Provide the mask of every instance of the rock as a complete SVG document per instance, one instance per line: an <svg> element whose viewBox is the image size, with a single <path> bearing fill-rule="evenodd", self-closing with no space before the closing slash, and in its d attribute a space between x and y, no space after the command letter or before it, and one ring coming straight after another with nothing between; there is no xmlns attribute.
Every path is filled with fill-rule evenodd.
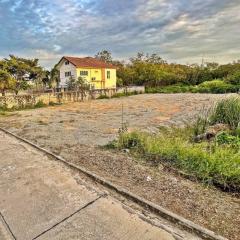
<svg viewBox="0 0 240 240"><path fill-rule="evenodd" d="M147 182L151 181L153 179L149 176L147 176Z"/></svg>
<svg viewBox="0 0 240 240"><path fill-rule="evenodd" d="M216 124L212 126L209 127L206 132L207 133L215 136L217 134L220 132L229 130L229 126L227 124L223 124L219 123L221 124Z"/></svg>
<svg viewBox="0 0 240 240"><path fill-rule="evenodd" d="M129 153L131 151L128 149L123 149L124 154L125 153Z"/></svg>
<svg viewBox="0 0 240 240"><path fill-rule="evenodd" d="M194 140L195 142L199 142L203 140L210 140L212 139L220 132L229 130L229 126L227 124L223 124L219 123L209 127L208 128L206 132L195 137Z"/></svg>

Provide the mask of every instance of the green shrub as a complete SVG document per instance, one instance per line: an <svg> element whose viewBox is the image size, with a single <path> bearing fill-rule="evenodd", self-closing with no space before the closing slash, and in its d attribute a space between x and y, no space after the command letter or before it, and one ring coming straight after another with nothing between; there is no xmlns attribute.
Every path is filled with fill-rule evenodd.
<svg viewBox="0 0 240 240"><path fill-rule="evenodd" d="M128 96L124 93L116 93L112 95L112 98L118 98Z"/></svg>
<svg viewBox="0 0 240 240"><path fill-rule="evenodd" d="M234 136L230 134L225 132L222 132L216 136L216 142L219 144L229 144L233 146L234 147L240 147L240 137L238 136Z"/></svg>
<svg viewBox="0 0 240 240"><path fill-rule="evenodd" d="M233 85L225 82L221 80L214 80L210 81L206 81L198 85L193 86L187 85L172 85L160 87L147 87L146 89L146 93L184 93L188 92L195 93L213 93L218 94L223 93L238 92L240 88L240 85Z"/></svg>
<svg viewBox="0 0 240 240"><path fill-rule="evenodd" d="M181 93L190 92L192 87L187 85L169 85L171 86L157 87L150 87L146 88L146 93Z"/></svg>
<svg viewBox="0 0 240 240"><path fill-rule="evenodd" d="M46 107L46 104L41 100L39 100L34 106L34 108L39 108ZM31 106L27 107L25 108L31 108Z"/></svg>
<svg viewBox="0 0 240 240"><path fill-rule="evenodd" d="M226 82L232 84L236 85L240 85L240 71L238 71L234 73L230 75L229 74L225 80Z"/></svg>
<svg viewBox="0 0 240 240"><path fill-rule="evenodd" d="M131 92L117 93L113 94L112 97L113 98L117 98L129 96L135 95L142 94L142 92L139 92L135 90L136 91Z"/></svg>
<svg viewBox="0 0 240 240"><path fill-rule="evenodd" d="M62 104L60 103L58 103L51 101L49 102L49 106L57 106Z"/></svg>
<svg viewBox="0 0 240 240"><path fill-rule="evenodd" d="M215 80L211 81L206 81L197 86L197 91L200 93L214 93L218 94L222 93L237 92L238 92L239 88L239 86L235 86L231 84L229 84L221 80Z"/></svg>

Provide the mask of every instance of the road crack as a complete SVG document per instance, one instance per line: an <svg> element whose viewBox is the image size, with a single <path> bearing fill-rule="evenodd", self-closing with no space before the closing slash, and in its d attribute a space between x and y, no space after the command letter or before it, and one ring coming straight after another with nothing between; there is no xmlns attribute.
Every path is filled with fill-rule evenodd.
<svg viewBox="0 0 240 240"><path fill-rule="evenodd" d="M50 231L54 228L67 220L75 215L88 207L93 204L97 201L103 197L105 196L103 195L100 196L93 200L89 202L83 206L79 209L74 212L70 215L66 217L60 221L55 224L51 227L42 232L38 235L31 240L35 240L37 239L41 236Z"/></svg>

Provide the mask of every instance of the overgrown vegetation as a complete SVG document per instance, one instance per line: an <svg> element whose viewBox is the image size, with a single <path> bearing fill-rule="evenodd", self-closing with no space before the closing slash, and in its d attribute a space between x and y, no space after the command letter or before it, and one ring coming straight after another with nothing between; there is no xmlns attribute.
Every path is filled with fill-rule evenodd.
<svg viewBox="0 0 240 240"><path fill-rule="evenodd" d="M114 94L110 97L104 94L103 94L96 98L99 99L106 99L115 98L119 98L128 96L132 96L135 95L142 94L142 92L134 91L132 92L128 92L116 93Z"/></svg>
<svg viewBox="0 0 240 240"><path fill-rule="evenodd" d="M131 96L141 94L143 93L136 91L132 91L134 92L129 92L117 93L112 96L112 98L118 98L127 96Z"/></svg>
<svg viewBox="0 0 240 240"><path fill-rule="evenodd" d="M187 65L168 63L156 54L148 55L150 54L145 55L142 53L138 53L137 57L131 58L129 64L118 64L118 85L145 85L147 88L147 92L154 93L166 93L189 92L212 93L217 93L238 92L240 88L240 61L224 65L220 65L217 63L209 63L209 62L199 65L197 64Z"/></svg>
<svg viewBox="0 0 240 240"><path fill-rule="evenodd" d="M2 116L8 115L9 112L19 111L24 110L31 109L44 108L42 107L53 106L60 105L62 104L52 102L51 100L48 105L41 100L38 101L38 102L33 105L31 104L18 107L12 106L14 107L8 108L1 106L0 107L0 115L4 115Z"/></svg>
<svg viewBox="0 0 240 240"><path fill-rule="evenodd" d="M238 97L231 97L233 98L224 99L219 102L216 105L213 109L212 113L210 116L210 123L213 124L219 123L228 124L231 130L236 134L238 134L238 130L240 130L240 98Z"/></svg>
<svg viewBox="0 0 240 240"><path fill-rule="evenodd" d="M176 168L205 183L215 185L225 190L240 191L240 98L228 98L217 103L213 108L205 110L196 118L194 123L183 128L161 128L157 134L152 134L144 132L130 132L125 131L120 133L118 139L111 145L121 149L129 148L131 152L152 162L157 163L164 163L171 167Z"/></svg>
<svg viewBox="0 0 240 240"><path fill-rule="evenodd" d="M130 58L128 62L120 62L112 59L111 53L105 50L95 56L118 67L117 74L117 82L118 86L141 85L146 86L147 93L178 93L182 92L203 93L221 93L238 92L240 88L240 61L223 65L213 62L202 63L201 65L197 64L186 65L173 63L169 63L163 59L157 54L148 54L138 53L136 57Z"/></svg>
<svg viewBox="0 0 240 240"><path fill-rule="evenodd" d="M179 84L167 86L159 87L147 87L146 90L147 93L184 93L188 92L193 93L212 93L216 94L231 93L238 93L240 89L240 85L233 85L225 82L221 80L213 80L211 81L207 81L195 86L187 85L183 85Z"/></svg>

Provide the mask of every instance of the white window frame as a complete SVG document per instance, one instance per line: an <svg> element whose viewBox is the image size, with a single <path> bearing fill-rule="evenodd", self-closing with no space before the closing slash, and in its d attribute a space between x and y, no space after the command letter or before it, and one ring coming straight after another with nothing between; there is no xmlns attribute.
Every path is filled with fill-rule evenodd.
<svg viewBox="0 0 240 240"><path fill-rule="evenodd" d="M69 77L72 76L71 71L67 71L69 72L65 72L65 77Z"/></svg>

